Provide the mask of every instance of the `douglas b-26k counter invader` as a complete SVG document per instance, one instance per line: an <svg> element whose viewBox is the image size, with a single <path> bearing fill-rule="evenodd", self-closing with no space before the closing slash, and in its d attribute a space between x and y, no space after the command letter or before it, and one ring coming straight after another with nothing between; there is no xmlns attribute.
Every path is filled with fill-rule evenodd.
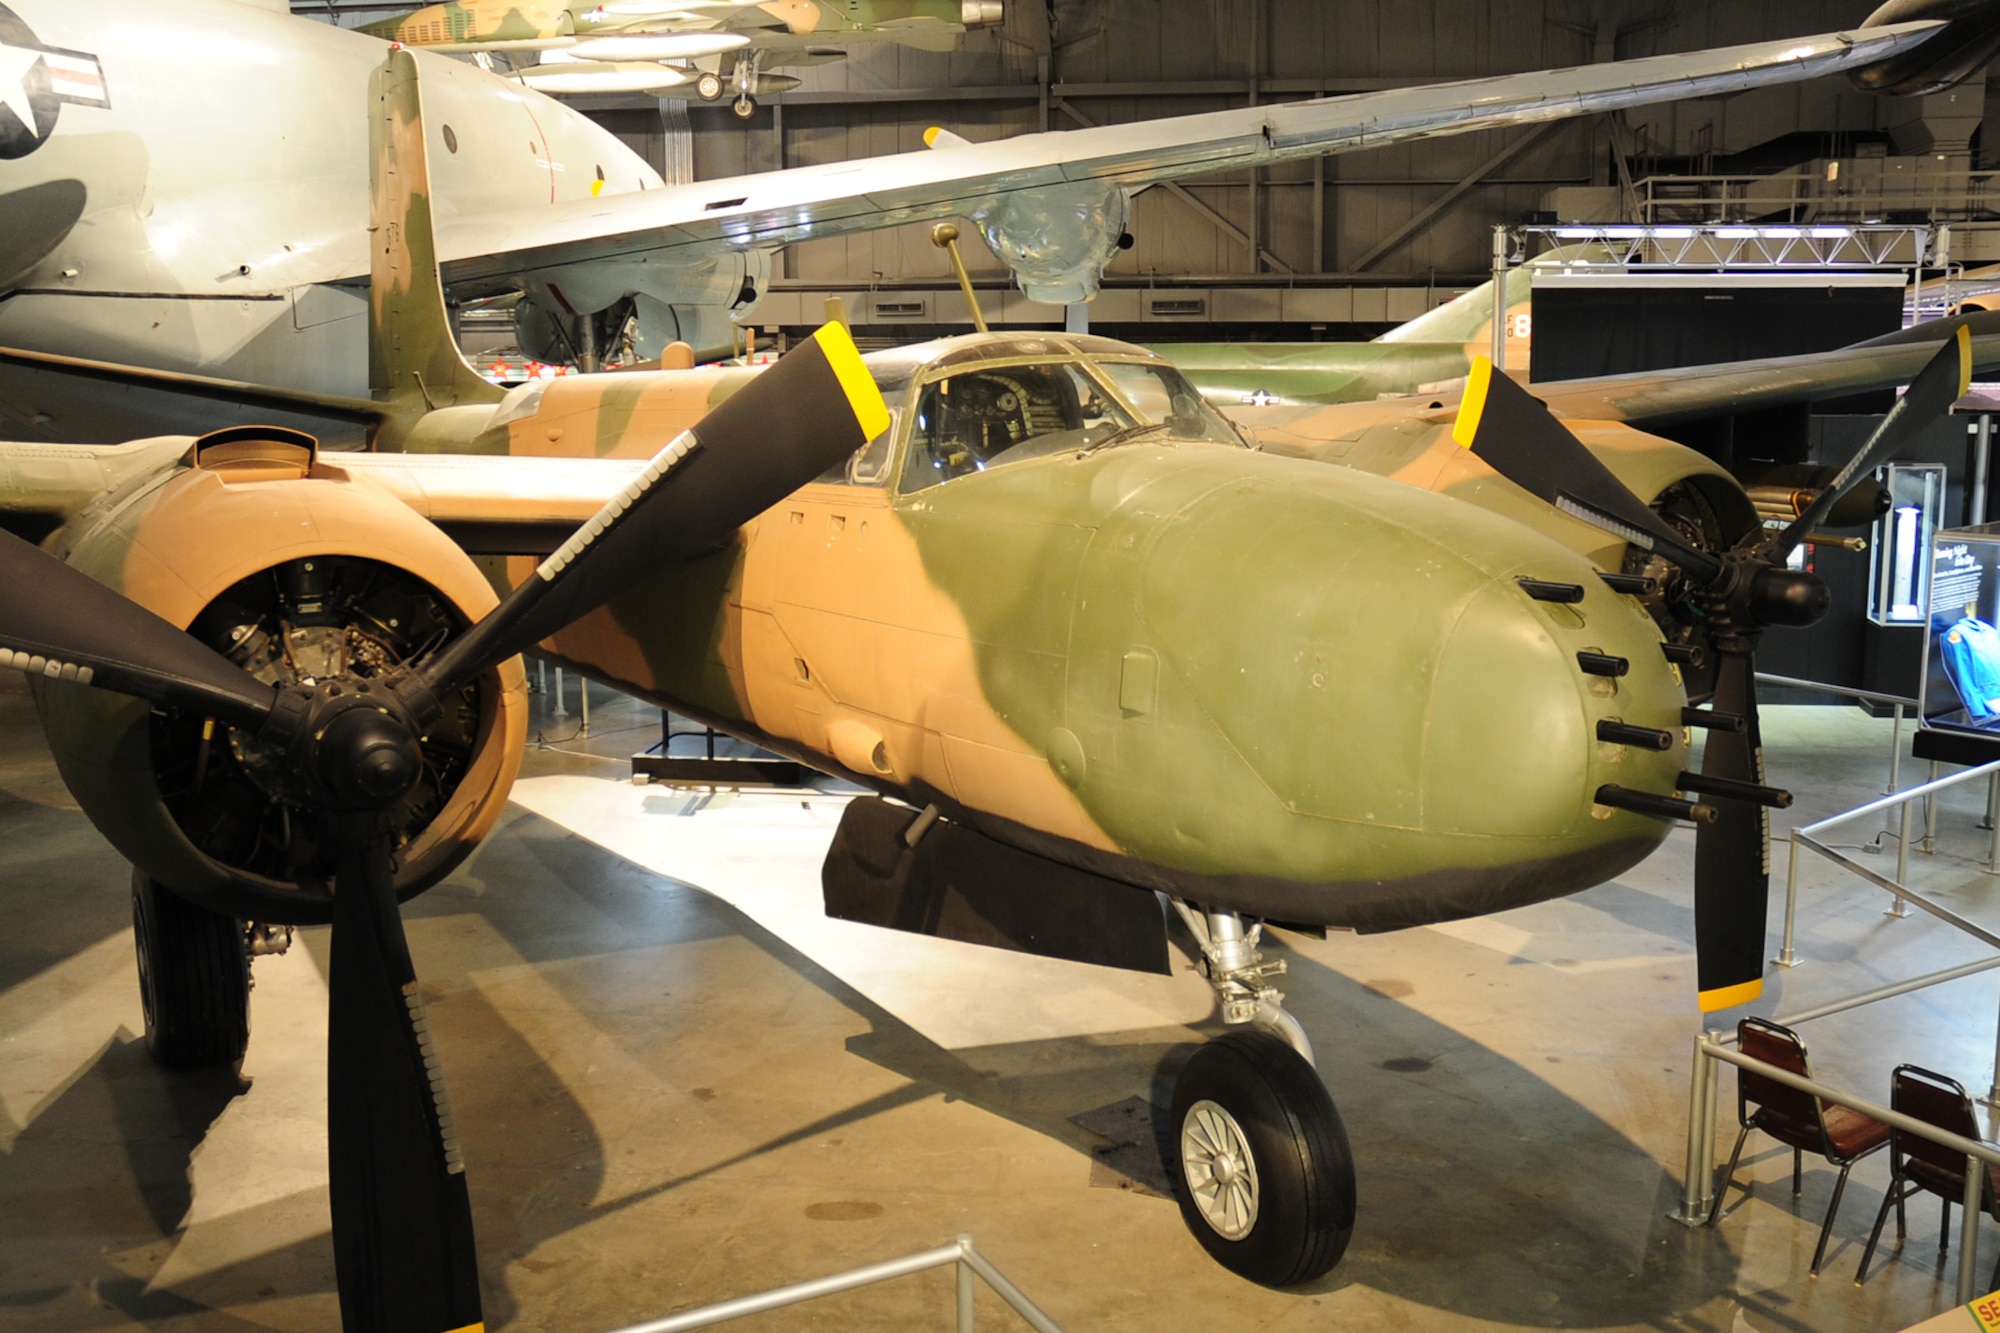
<svg viewBox="0 0 2000 1333"><path fill-rule="evenodd" d="M378 441L403 452L319 454L308 437L259 428L101 448L0 447L0 466L37 475L5 492L11 525L48 534L45 551L0 541L0 646L35 682L57 764L89 816L135 863L149 965L174 958L156 932L239 932L238 921L335 921L330 1098L338 1271L349 1327L456 1329L477 1320L476 1264L459 1154L393 904L446 874L490 826L511 780L523 726L516 649L535 643L593 676L861 782L825 868L833 913L1120 966L1165 967L1164 893L1192 930L1232 1032L1195 1055L1174 1093L1182 1207L1194 1236L1225 1265L1268 1284L1305 1281L1338 1261L1354 1223L1353 1173L1339 1119L1255 946L1263 921L1385 929L1497 910L1600 883L1647 855L1679 816L1704 821L1697 890L1703 988L1723 1002L1745 999L1759 976L1761 804L1748 654L1762 625L1810 619L1822 593L1782 560L1801 532L1704 551L1678 536L1516 386L1494 377L1454 417L1461 445L1528 488L1541 521L1577 512L1673 563L1720 633L1719 708L1689 708L1686 646L1669 643L1636 595L1649 587L1502 513L1389 478L1251 449L1169 365L1135 347L1065 335L957 339L857 362L834 330L772 369L582 376L498 394L452 348L433 252L416 60L399 52L378 78L373 296ZM1933 363L1870 455L1955 394L1969 353L1961 338ZM497 609L466 549L510 556ZM1687 772L1690 726L1714 728L1701 774ZM152 1003L191 979L149 977Z"/></svg>

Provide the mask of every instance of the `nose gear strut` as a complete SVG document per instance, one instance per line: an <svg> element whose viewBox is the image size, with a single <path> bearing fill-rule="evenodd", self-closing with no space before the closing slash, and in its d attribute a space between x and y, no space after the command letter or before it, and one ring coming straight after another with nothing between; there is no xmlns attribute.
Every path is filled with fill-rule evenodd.
<svg viewBox="0 0 2000 1333"><path fill-rule="evenodd" d="M1310 1041L1299 1022L1282 1007L1284 994L1269 983L1289 970L1283 958L1267 962L1258 947L1264 923L1255 921L1246 929L1241 915L1236 912L1197 910L1178 898L1170 900L1203 953L1200 968L1214 990L1223 1022L1230 1025L1253 1024L1269 1029L1299 1053L1309 1065L1316 1063Z"/></svg>

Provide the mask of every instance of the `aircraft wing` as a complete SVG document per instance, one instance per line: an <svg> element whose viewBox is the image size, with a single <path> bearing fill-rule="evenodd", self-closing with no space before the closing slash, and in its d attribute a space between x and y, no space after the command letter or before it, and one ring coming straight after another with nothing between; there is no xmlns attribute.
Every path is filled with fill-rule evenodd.
<svg viewBox="0 0 2000 1333"><path fill-rule="evenodd" d="M1531 391L1557 415L1571 419L1618 421L1644 427L1664 426L1690 420L1891 388L1908 383L1961 323L1972 332L1975 375L2000 370L2000 312L1983 312L1927 323L1886 337L1830 352L1529 385Z"/></svg>
<svg viewBox="0 0 2000 1333"><path fill-rule="evenodd" d="M1979 312L1921 325L1836 351L1526 385L1557 416L1572 421L1620 422L1643 428L1894 388L1909 383L1961 323L1972 332L1975 375L2000 372L2000 312ZM1327 405L1221 405L1223 413L1249 430L1267 446L1285 450L1314 450L1330 442L1352 439L1373 427L1413 420L1445 424L1457 419L1463 384L1438 391Z"/></svg>
<svg viewBox="0 0 2000 1333"><path fill-rule="evenodd" d="M521 276L583 263L692 260L704 252L772 247L823 236L970 214L1007 197L1052 187L1139 185L1419 139L1740 90L1866 66L1917 44L1943 25L1912 23L1682 54L1067 131L721 179L559 205L440 220L438 246L447 281L464 296L501 290Z"/></svg>
<svg viewBox="0 0 2000 1333"><path fill-rule="evenodd" d="M381 489L437 525L470 553L544 556L554 550L644 470L650 460L469 455L384 454L324 451L318 456L316 475L339 475ZM180 460L195 442L194 436L164 436L107 446L0 441L0 516L37 517L51 523L64 522L117 485Z"/></svg>

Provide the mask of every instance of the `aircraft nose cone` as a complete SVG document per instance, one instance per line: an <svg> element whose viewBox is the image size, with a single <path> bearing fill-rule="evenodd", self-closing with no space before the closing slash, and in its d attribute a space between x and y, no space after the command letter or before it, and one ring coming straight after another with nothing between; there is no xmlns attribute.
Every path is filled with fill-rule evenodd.
<svg viewBox="0 0 2000 1333"><path fill-rule="evenodd" d="M1613 592L1587 569L1563 569L1561 580L1585 591L1575 603L1535 600L1513 576L1491 579L1467 600L1446 641L1433 675L1422 742L1422 823L1428 831L1447 835L1549 838L1572 836L1611 815L1590 798L1606 782L1668 794L1685 754L1678 714L1684 695L1651 624L1629 599ZM1599 726L1608 724L1670 734L1666 750L1599 740ZM1529 577L1540 578L1549 565L1537 560Z"/></svg>
<svg viewBox="0 0 2000 1333"><path fill-rule="evenodd" d="M1201 720L1169 733L1180 743L1156 758L1194 776L1187 799L1200 807L1171 817L1176 854L1198 869L1269 883L1272 916L1385 928L1503 908L1583 888L1626 869L1665 838L1667 822L1597 805L1594 793L1608 783L1669 795L1688 756L1680 714L1686 696L1651 621L1633 599L1611 591L1586 559L1528 526L1406 484L1313 463L1283 470L1273 458L1268 471L1184 505L1148 557L1141 612L1168 681ZM1159 785L1137 781L1122 828L1160 842ZM1137 761L1149 723L1142 718L1119 730L1119 762ZM1601 739L1598 724L1641 729L1665 750ZM1523 579L1556 585L1576 602L1538 600ZM1160 712L1170 720L1178 706L1163 692ZM1091 605L1118 604L1107 587Z"/></svg>

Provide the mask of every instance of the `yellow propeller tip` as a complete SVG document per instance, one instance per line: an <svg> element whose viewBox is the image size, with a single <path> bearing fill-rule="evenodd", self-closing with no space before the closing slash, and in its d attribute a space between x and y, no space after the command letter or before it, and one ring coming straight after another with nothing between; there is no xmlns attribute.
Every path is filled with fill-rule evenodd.
<svg viewBox="0 0 2000 1333"><path fill-rule="evenodd" d="M1462 447L1471 449L1476 437L1480 419L1485 407L1494 367L1490 359L1482 354L1474 358L1452 433L1453 439Z"/></svg>
<svg viewBox="0 0 2000 1333"><path fill-rule="evenodd" d="M1699 992L1698 1003L1702 1013L1710 1013L1748 1003L1761 996L1763 984L1761 977L1749 981Z"/></svg>
<svg viewBox="0 0 2000 1333"><path fill-rule="evenodd" d="M829 322L816 331L812 338L826 358L848 400L864 440L872 439L888 428L891 419L887 407L846 326L837 322Z"/></svg>
<svg viewBox="0 0 2000 1333"><path fill-rule="evenodd" d="M942 128L938 126L931 126L924 131L923 138L927 147L933 147L937 139L942 132Z"/></svg>
<svg viewBox="0 0 2000 1333"><path fill-rule="evenodd" d="M1962 324L1956 329L1955 335L1959 356L1959 368L1960 372L1958 396L1963 397L1969 390L1973 366L1971 343L1971 337L1967 325Z"/></svg>

